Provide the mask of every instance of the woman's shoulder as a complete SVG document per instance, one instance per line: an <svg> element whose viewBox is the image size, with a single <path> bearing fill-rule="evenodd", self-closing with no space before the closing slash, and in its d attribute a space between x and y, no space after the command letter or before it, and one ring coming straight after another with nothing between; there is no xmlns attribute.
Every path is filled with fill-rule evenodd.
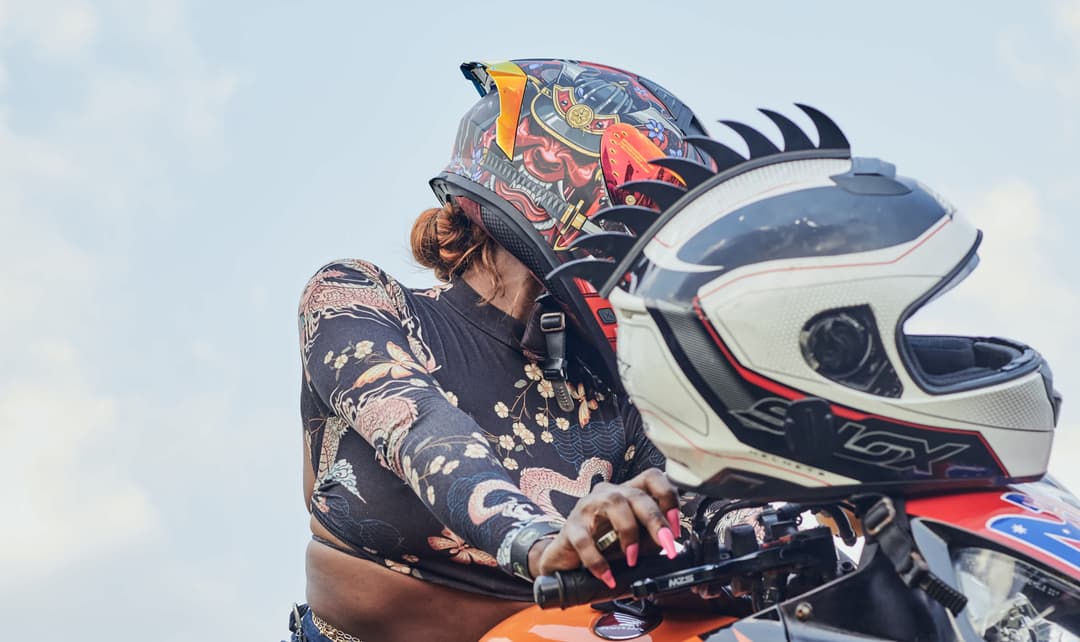
<svg viewBox="0 0 1080 642"><path fill-rule="evenodd" d="M341 258L329 262L320 267L313 275L311 281L330 279L340 280L358 277L362 279L383 281L395 279L376 264L362 259L352 258Z"/></svg>
<svg viewBox="0 0 1080 642"><path fill-rule="evenodd" d="M358 307L375 308L399 314L407 305L407 289L398 281L374 263L359 259L339 259L322 265L308 281L301 296L300 309L301 313L319 312L334 309L339 310Z"/></svg>

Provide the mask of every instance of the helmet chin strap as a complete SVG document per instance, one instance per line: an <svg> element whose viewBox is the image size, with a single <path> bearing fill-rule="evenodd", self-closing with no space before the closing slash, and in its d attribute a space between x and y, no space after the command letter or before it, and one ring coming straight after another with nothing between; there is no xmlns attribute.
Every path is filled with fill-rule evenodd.
<svg viewBox="0 0 1080 642"><path fill-rule="evenodd" d="M553 297L544 293L537 301L540 312L539 319L539 327L544 337L546 349L542 367L544 377L552 384L556 401L563 412L573 411L574 405L566 375L566 322L565 313L557 307Z"/></svg>

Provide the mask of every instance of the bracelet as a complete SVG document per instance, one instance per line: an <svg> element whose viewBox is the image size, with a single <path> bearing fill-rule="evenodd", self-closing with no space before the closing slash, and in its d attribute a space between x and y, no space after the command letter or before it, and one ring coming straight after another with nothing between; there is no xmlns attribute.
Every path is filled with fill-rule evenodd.
<svg viewBox="0 0 1080 642"><path fill-rule="evenodd" d="M510 539L508 563L503 569L510 573L525 580L530 581L534 579L529 571L528 556L533 545L539 540L553 536L561 530L561 525L553 522L537 520L526 524L513 533Z"/></svg>

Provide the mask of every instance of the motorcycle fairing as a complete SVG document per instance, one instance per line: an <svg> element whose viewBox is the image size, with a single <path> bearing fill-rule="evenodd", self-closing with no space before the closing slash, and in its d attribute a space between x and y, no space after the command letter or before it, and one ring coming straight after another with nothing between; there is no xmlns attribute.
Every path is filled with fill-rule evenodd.
<svg viewBox="0 0 1080 642"><path fill-rule="evenodd" d="M971 533L999 544L1007 549L1018 551L1074 580L1080 580L1080 501L1065 489L1048 480L1040 482L1014 485L1008 488L992 491L911 499L908 503L908 510L911 515L942 523Z"/></svg>
<svg viewBox="0 0 1080 642"><path fill-rule="evenodd" d="M606 615L588 606L577 606L562 610L542 610L534 605L517 613L493 628L480 642L550 642L554 640L561 642L605 642L599 637L593 631L595 623ZM664 610L662 623L638 640L699 640L698 634L702 631L713 630L731 625L738 618L726 615L704 616L700 613L674 610Z"/></svg>

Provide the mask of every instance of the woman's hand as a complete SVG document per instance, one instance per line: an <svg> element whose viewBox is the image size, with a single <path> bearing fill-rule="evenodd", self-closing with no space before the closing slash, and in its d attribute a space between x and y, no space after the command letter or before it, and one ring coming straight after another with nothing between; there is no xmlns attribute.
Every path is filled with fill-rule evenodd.
<svg viewBox="0 0 1080 642"><path fill-rule="evenodd" d="M613 589L615 581L607 561L597 546L596 539L614 529L629 566L635 567L639 551L639 534L642 527L671 559L676 556L675 539L679 531L678 495L675 488L661 470L652 468L621 484L600 483L590 493L579 500L567 518L566 523L555 538L537 542L529 552L530 571L534 577L585 566L594 575Z"/></svg>

